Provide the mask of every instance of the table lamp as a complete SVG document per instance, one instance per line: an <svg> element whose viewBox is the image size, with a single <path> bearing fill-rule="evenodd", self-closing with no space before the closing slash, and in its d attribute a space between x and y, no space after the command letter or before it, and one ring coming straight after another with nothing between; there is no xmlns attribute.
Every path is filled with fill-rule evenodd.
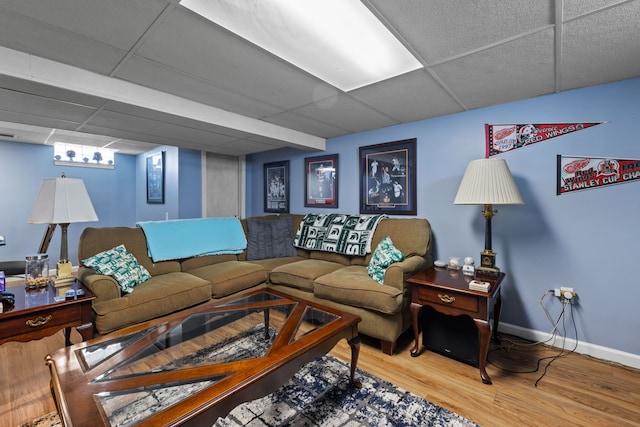
<svg viewBox="0 0 640 427"><path fill-rule="evenodd" d="M491 220L497 211L493 211L493 205L524 204L522 198L514 181L505 159L480 159L471 161L467 167L453 204L463 204L484 205L483 215L486 221L485 234L485 249L481 252L480 265L476 270L476 274L494 276L499 275L500 270L495 264L495 254L492 249Z"/></svg>
<svg viewBox="0 0 640 427"><path fill-rule="evenodd" d="M46 253L49 243L57 224L61 227L61 239L60 260L57 265L57 276L53 283L57 289L70 287L74 280L72 273L72 266L68 259L68 246L67 229L70 223L80 222L97 221L98 219L82 179L67 178L64 174L59 178L47 178L43 179L36 201L28 221L32 224L49 224L39 248L38 253Z"/></svg>

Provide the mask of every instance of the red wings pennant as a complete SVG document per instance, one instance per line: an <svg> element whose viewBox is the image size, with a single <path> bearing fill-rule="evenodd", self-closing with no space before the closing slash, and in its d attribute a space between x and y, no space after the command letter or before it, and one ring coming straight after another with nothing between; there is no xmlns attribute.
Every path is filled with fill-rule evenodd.
<svg viewBox="0 0 640 427"><path fill-rule="evenodd" d="M557 155L557 174L558 178L557 189L557 195L563 194L575 191L595 188L604 186L632 181L640 179L640 160L585 157L576 157Z"/></svg>
<svg viewBox="0 0 640 427"><path fill-rule="evenodd" d="M601 124L607 122L595 122L591 123L567 123L545 124L485 124L486 136L486 158L520 148L553 138Z"/></svg>

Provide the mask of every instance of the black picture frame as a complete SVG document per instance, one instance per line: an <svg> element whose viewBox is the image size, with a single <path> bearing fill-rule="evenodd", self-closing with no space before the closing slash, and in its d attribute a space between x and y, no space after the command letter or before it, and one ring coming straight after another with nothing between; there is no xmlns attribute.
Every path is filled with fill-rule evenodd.
<svg viewBox="0 0 640 427"><path fill-rule="evenodd" d="M360 147L359 150L361 186L360 187L360 213L381 213L397 215L416 215L416 138Z"/></svg>
<svg viewBox="0 0 640 427"><path fill-rule="evenodd" d="M264 211L270 213L289 213L289 161L272 162L264 164Z"/></svg>
<svg viewBox="0 0 640 427"><path fill-rule="evenodd" d="M305 207L330 208L338 208L338 154L327 155L305 158Z"/></svg>
<svg viewBox="0 0 640 427"><path fill-rule="evenodd" d="M165 151L151 155L146 158L147 197L147 204L165 204Z"/></svg>

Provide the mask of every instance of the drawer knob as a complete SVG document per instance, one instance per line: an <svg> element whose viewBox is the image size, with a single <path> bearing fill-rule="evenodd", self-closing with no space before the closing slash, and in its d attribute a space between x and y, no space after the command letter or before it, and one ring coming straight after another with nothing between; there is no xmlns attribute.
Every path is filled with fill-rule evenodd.
<svg viewBox="0 0 640 427"><path fill-rule="evenodd" d="M455 297L447 295L448 294L438 294L439 299L443 302L449 304L453 303L455 301Z"/></svg>
<svg viewBox="0 0 640 427"><path fill-rule="evenodd" d="M38 327L44 325L49 322L52 318L52 315L48 315L47 317L42 317L40 316L33 320L28 320L26 321L26 325L32 327Z"/></svg>

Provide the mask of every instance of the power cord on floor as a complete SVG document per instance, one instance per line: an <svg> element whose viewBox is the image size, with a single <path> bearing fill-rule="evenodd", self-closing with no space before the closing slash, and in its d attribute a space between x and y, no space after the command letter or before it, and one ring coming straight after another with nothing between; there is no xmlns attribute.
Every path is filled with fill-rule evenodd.
<svg viewBox="0 0 640 427"><path fill-rule="evenodd" d="M547 343L551 341L555 344L555 341L558 337L558 329L562 320L562 345L561 350L557 355L538 358L536 362L536 368L531 370L523 371L517 371L508 369L497 365L493 362L489 360L490 364L506 372L517 374L532 373L539 371L543 361L551 359L545 366L542 375L535 381L535 388L546 374L549 367L555 360L573 353L577 349L578 341L578 334L573 312L573 305L569 303L563 303L561 311L556 320L554 321L543 303L546 296L555 294L553 290L549 290L544 293L540 300L540 304L544 312L552 327L549 338L534 342L518 342L508 339L509 346L501 345L491 351L504 350L509 352L520 347L525 348ZM573 326L576 339L574 348L565 352L566 332L566 318L565 314L567 304L570 308L569 312Z"/></svg>

